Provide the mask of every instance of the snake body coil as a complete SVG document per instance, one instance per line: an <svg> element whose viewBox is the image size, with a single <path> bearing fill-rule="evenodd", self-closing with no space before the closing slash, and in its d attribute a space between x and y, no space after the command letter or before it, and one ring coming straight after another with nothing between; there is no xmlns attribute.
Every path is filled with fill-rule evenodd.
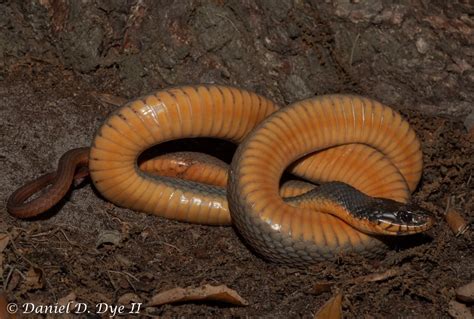
<svg viewBox="0 0 474 319"><path fill-rule="evenodd" d="M224 86L190 86L164 90L128 103L110 116L97 132L89 153L89 171L94 185L105 198L118 205L178 220L196 223L222 225L233 223L241 234L259 253L272 260L299 265L333 257L343 252L354 252L369 255L382 250L384 243L370 234L402 235L424 231L433 224L432 216L413 206L405 205L419 180L422 169L420 144L407 122L391 109L375 101L361 97L344 95L330 95L302 101L281 109L273 102L252 92ZM171 140L191 137L212 137L224 139L240 144L232 162L227 189L187 180L148 173L160 165L155 160L138 167L137 160L142 152L155 145ZM280 177L288 166L291 172L312 182L333 182L299 196L283 199L279 192ZM13 211L18 200L12 195L8 210ZM223 174L218 174L221 185L227 177L226 168ZM21 201L28 197L22 192Z"/></svg>
<svg viewBox="0 0 474 319"><path fill-rule="evenodd" d="M369 195L390 198L402 202L406 201L419 180L422 168L420 145L413 131L401 117L389 108L371 100L350 96L327 96L294 104L270 116L279 108L269 100L253 93L233 88L214 86L200 86L169 89L129 103L111 116L99 130L92 146L90 156L90 173L95 186L109 200L119 205L183 221L211 224L230 224L230 216L243 236L261 253L270 259L292 263L308 262L332 257L336 254L349 251L369 253L379 250L381 245L378 240L356 230L338 217L330 215L334 213L334 205L326 203L307 208L293 206L278 195L279 180L285 168L294 161L308 154L334 146L340 147L305 158L292 169L313 181L326 181L337 180L349 183ZM200 136L215 137L239 143L246 138L240 145L230 172L229 191L230 215L225 193L221 188L165 177L150 176L139 170L136 163L138 155L151 146L174 139ZM345 167L331 160L339 156L353 162ZM305 174L315 162L325 167ZM356 153L360 161L353 158Z"/></svg>

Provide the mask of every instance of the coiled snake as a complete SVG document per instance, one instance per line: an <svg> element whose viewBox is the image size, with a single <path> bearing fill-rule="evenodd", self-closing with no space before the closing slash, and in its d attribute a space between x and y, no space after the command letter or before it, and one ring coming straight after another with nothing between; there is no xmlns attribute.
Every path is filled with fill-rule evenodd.
<svg viewBox="0 0 474 319"><path fill-rule="evenodd" d="M128 103L109 116L97 132L90 148L75 149L66 153L60 161L57 172L43 176L13 193L7 204L10 214L20 217L30 217L50 208L66 193L74 176L82 176L88 173L75 167L88 167L93 184L103 196L119 206L187 222L217 225L234 224L244 239L259 253L270 260L299 265L332 258L342 253L353 252L371 256L385 247L378 235L401 235L422 232L431 227L434 221L431 214L407 202L422 174L422 157L419 141L407 122L390 108L370 99L348 95L327 95L301 101L280 109L273 101L248 91L225 86L201 85L166 89ZM201 183L198 177L191 180L159 175L159 162L168 159L153 159L138 166L137 159L142 152L157 144L176 139L193 137L213 137L227 140L240 144L230 166L227 188ZM287 166L293 174L313 182L323 182L322 186L284 200L280 194L280 179ZM40 188L53 183L45 194L29 202L23 202ZM197 164L199 160L185 162L182 153L177 167ZM221 174L225 184L227 171L220 163ZM304 191L312 189L305 184Z"/></svg>

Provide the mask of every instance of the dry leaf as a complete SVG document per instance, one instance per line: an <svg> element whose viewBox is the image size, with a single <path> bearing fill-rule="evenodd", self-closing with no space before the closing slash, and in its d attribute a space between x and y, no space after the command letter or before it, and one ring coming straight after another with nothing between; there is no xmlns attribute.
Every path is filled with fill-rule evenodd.
<svg viewBox="0 0 474 319"><path fill-rule="evenodd" d="M448 209L445 215L445 219L452 231L454 232L455 236L459 236L465 233L469 227L469 222L464 219L461 214L457 210L453 209Z"/></svg>
<svg viewBox="0 0 474 319"><path fill-rule="evenodd" d="M59 305L66 305L70 302L76 301L77 296L76 295L73 291L66 296L59 299L58 302Z"/></svg>
<svg viewBox="0 0 474 319"><path fill-rule="evenodd" d="M4 250L7 246L10 240L10 236L7 234L3 234L5 233L1 234L0 235L0 253L4 251Z"/></svg>
<svg viewBox="0 0 474 319"><path fill-rule="evenodd" d="M350 283L357 283L374 282L381 281L395 276L401 271L397 268L393 268L386 271L382 273L376 273L354 278L348 281Z"/></svg>
<svg viewBox="0 0 474 319"><path fill-rule="evenodd" d="M13 319L17 318L16 314L11 314L9 313L7 308L8 306L8 302L6 296L7 295L3 292L0 292L0 318L3 319Z"/></svg>
<svg viewBox="0 0 474 319"><path fill-rule="evenodd" d="M453 318L458 319L472 319L473 317L471 312L469 308L465 305L456 301L450 301L449 304L448 312Z"/></svg>
<svg viewBox="0 0 474 319"><path fill-rule="evenodd" d="M337 282L330 281L328 282L319 282L314 285L313 289L313 293L318 294L329 291L334 285L339 284L358 284L368 282L375 282L385 280L393 277L400 273L400 268L393 268L381 273L376 273L358 277L343 281Z"/></svg>
<svg viewBox="0 0 474 319"><path fill-rule="evenodd" d="M4 270L3 266L4 260L4 255L2 254L0 254L0 278L3 278Z"/></svg>
<svg viewBox="0 0 474 319"><path fill-rule="evenodd" d="M324 292L329 292L331 289L336 283L334 282L318 282L320 283L316 283L313 288L313 293L318 295Z"/></svg>
<svg viewBox="0 0 474 319"><path fill-rule="evenodd" d="M6 296L4 292L1 292L0 295L0 318L3 318L8 316L7 310L6 308L8 303L6 297Z"/></svg>
<svg viewBox="0 0 474 319"><path fill-rule="evenodd" d="M97 99L102 103L110 104L116 106L121 106L125 104L128 100L117 96L105 93L91 92L91 95L95 97Z"/></svg>
<svg viewBox="0 0 474 319"><path fill-rule="evenodd" d="M463 286L456 289L456 293L457 299L463 302L468 303L473 303L474 301L474 281L471 282Z"/></svg>
<svg viewBox="0 0 474 319"><path fill-rule="evenodd" d="M342 294L343 293L339 292L325 303L314 316L315 319L341 319L342 317Z"/></svg>
<svg viewBox="0 0 474 319"><path fill-rule="evenodd" d="M25 284L27 288L27 290L38 289L42 288L43 286L43 275L42 271L38 268L32 267L30 267L26 274Z"/></svg>
<svg viewBox="0 0 474 319"><path fill-rule="evenodd" d="M240 306L245 306L249 304L246 300L239 296L237 292L224 285L217 286L206 285L196 288L175 288L158 294L152 297L151 301L146 306L155 306L177 302L194 301L200 301L204 300L213 301L218 301Z"/></svg>
<svg viewBox="0 0 474 319"><path fill-rule="evenodd" d="M7 283L7 286L6 291L12 291L19 285L21 278L19 271L14 271L11 276Z"/></svg>

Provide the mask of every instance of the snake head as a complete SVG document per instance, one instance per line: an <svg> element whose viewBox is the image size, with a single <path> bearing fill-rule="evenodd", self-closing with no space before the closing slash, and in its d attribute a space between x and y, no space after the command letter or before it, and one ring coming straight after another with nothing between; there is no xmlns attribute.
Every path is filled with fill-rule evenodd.
<svg viewBox="0 0 474 319"><path fill-rule="evenodd" d="M427 230L433 226L435 220L433 215L429 212L417 205L412 203L407 204L387 199L377 198L373 204L374 209L369 215L369 220L374 223L378 233L386 235L408 235L422 232Z"/></svg>

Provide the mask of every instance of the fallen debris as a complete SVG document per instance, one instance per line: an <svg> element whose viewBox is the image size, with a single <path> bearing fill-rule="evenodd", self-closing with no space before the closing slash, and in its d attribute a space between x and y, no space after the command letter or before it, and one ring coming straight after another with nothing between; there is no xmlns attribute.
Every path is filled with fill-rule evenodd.
<svg viewBox="0 0 474 319"><path fill-rule="evenodd" d="M0 233L0 275L3 279L4 269L4 256L3 252L8 245L10 241L10 236L7 234L2 233L1 235Z"/></svg>
<svg viewBox="0 0 474 319"><path fill-rule="evenodd" d="M457 237L465 233L469 227L469 221L466 221L462 216L459 211L453 208L451 208L451 198L448 198L447 206L445 212L445 219L450 228L454 233L456 237Z"/></svg>
<svg viewBox="0 0 474 319"><path fill-rule="evenodd" d="M339 292L338 293L329 299L318 311L313 318L318 319L338 319L342 318L342 294L343 293Z"/></svg>
<svg viewBox="0 0 474 319"><path fill-rule="evenodd" d="M393 268L381 273L377 273L371 274L364 276L357 277L348 281L347 283L353 284L369 282L376 282L385 280L394 277L401 272L399 268Z"/></svg>
<svg viewBox="0 0 474 319"><path fill-rule="evenodd" d="M466 303L473 303L474 301L474 281L471 281L471 282L467 284L456 289L456 296L459 301Z"/></svg>
<svg viewBox="0 0 474 319"><path fill-rule="evenodd" d="M41 269L34 267L30 267L26 274L25 281L25 286L27 290L28 291L43 288L44 284L43 276L43 272Z"/></svg>
<svg viewBox="0 0 474 319"><path fill-rule="evenodd" d="M103 104L108 104L113 105L118 107L124 105L128 100L124 98L110 94L105 93L93 92L92 91L91 95Z"/></svg>
<svg viewBox="0 0 474 319"><path fill-rule="evenodd" d="M336 282L337 281L331 282L320 282L315 284L313 288L313 293L318 294L329 291L334 286L340 284L357 284L369 282L376 282L385 280L394 277L401 272L399 268L393 268L381 273L376 273L358 277L353 278L348 280Z"/></svg>
<svg viewBox="0 0 474 319"><path fill-rule="evenodd" d="M69 304L71 304L73 309L76 304L77 295L73 292L72 292L67 295L63 297L58 299L57 303L61 306L65 306Z"/></svg>
<svg viewBox="0 0 474 319"><path fill-rule="evenodd" d="M470 310L467 306L463 304L453 300L449 304L448 312L452 318L457 319L471 319L473 318L472 314Z"/></svg>
<svg viewBox="0 0 474 319"><path fill-rule="evenodd" d="M227 303L239 306L246 306L250 303L244 299L235 291L224 285L215 286L206 285L196 288L186 287L188 288L176 288L165 291L153 296L151 300L147 305L147 307L179 302L196 301L215 301Z"/></svg>
<svg viewBox="0 0 474 319"><path fill-rule="evenodd" d="M137 294L133 293L126 293L124 294L118 298L117 302L121 305L129 305L133 303L141 303L141 299Z"/></svg>
<svg viewBox="0 0 474 319"><path fill-rule="evenodd" d="M8 245L10 240L10 235L3 233L1 233L0 236L0 253L2 253Z"/></svg>
<svg viewBox="0 0 474 319"><path fill-rule="evenodd" d="M314 285L313 290L312 292L317 295L318 295L325 292L329 292L331 289L336 283L337 282L319 282Z"/></svg>
<svg viewBox="0 0 474 319"><path fill-rule="evenodd" d="M11 308L11 305L13 304L8 304L7 298L5 292L0 291L0 318L3 319L15 319L17 318L16 314L12 313L13 312L15 308Z"/></svg>
<svg viewBox="0 0 474 319"><path fill-rule="evenodd" d="M99 248L107 244L115 246L119 246L122 241L123 237L121 233L115 230L108 230L100 233L97 240L96 244L96 248Z"/></svg>
<svg viewBox="0 0 474 319"><path fill-rule="evenodd" d="M450 228L454 233L456 237L461 235L465 233L468 230L469 226L469 222L465 220L457 210L451 209L450 208L445 215L446 222L447 222Z"/></svg>

